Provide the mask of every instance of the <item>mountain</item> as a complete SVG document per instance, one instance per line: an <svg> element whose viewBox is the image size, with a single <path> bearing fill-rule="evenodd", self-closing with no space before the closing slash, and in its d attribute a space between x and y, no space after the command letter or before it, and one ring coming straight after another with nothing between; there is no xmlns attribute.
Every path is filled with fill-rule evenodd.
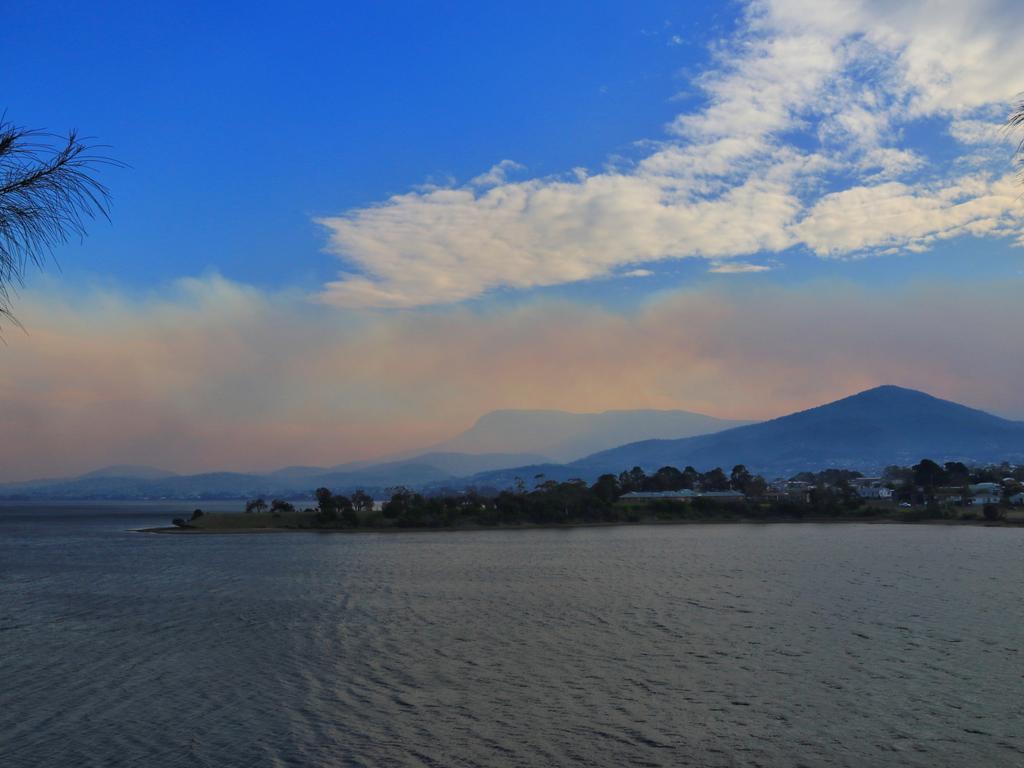
<svg viewBox="0 0 1024 768"><path fill-rule="evenodd" d="M751 470L771 477L831 467L875 472L890 464L912 464L926 457L940 462L956 460L971 464L1004 461L1024 463L1024 425L917 391L885 385L826 405L763 422L680 439L654 439L627 443L563 464L544 458L569 455L591 440L609 440L611 435L643 427L677 434L682 425L708 423L720 428L722 421L684 412L633 411L598 414L572 414L555 411L502 411L483 417L476 426L453 441L471 448L483 448L507 426L510 445L546 444L545 452L484 453L435 451L396 461L342 465L334 468L290 467L268 473L209 473L181 476L153 468L128 465L106 468L75 478L0 484L0 498L92 499L307 497L320 485L345 494L361 488L379 497L398 484L427 490L448 487L511 487L519 480L532 487L540 475L549 480L592 479L605 472L617 473L638 465L651 472L664 465L706 469L744 464Z"/></svg>
<svg viewBox="0 0 1024 768"><path fill-rule="evenodd" d="M536 454L558 462L570 462L593 453L626 443L648 438L680 438L716 432L748 422L719 419L701 414L675 410L622 410L597 413L578 413L554 410L498 410L484 415L467 431L434 447L432 451L470 454L511 452Z"/></svg>
<svg viewBox="0 0 1024 768"><path fill-rule="evenodd" d="M89 472L79 476L78 479L116 478L132 479L159 479L173 477L176 473L150 466L142 465L113 465Z"/></svg>
<svg viewBox="0 0 1024 768"><path fill-rule="evenodd" d="M213 472L188 475L178 475L153 468L126 466L104 468L75 478L62 478L0 484L0 497L43 499L146 499L175 498L179 499L277 497L308 496L317 487L328 487L339 493L350 493L358 489L383 495L391 487L402 485L413 487L441 487L455 482L457 478L506 467L547 461L544 457L532 454L484 454L432 453L419 455L406 460L369 464L364 462L332 468L309 466L292 466L266 473Z"/></svg>
<svg viewBox="0 0 1024 768"><path fill-rule="evenodd" d="M912 464L926 457L938 461L960 460L970 464L1003 461L1024 462L1024 422L1011 421L921 392L889 385L878 387L835 402L765 422L681 440L648 440L627 444L580 459L571 465L580 475L591 476L605 472L616 472L637 465L651 471L665 465L682 466L689 465L704 470L718 466L728 469L742 462L752 471L774 476L833 467L875 472L890 464Z"/></svg>
<svg viewBox="0 0 1024 768"><path fill-rule="evenodd" d="M410 459L374 465L361 471L400 471L404 467L411 464L427 465L455 477L461 477L512 466L549 462L548 458L539 454L523 453L483 453L479 454L448 452L432 452L418 455Z"/></svg>

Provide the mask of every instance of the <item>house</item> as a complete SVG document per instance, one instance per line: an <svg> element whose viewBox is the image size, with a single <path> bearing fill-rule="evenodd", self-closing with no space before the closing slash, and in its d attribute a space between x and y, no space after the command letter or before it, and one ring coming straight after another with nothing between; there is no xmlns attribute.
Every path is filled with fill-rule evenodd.
<svg viewBox="0 0 1024 768"><path fill-rule="evenodd" d="M743 501L746 497L742 492L736 491L712 491L699 494L699 498L708 499L717 502L732 502Z"/></svg>
<svg viewBox="0 0 1024 768"><path fill-rule="evenodd" d="M856 491L859 497L866 499L890 499L893 494L893 490L882 485L870 486L872 485L862 485L856 487Z"/></svg>
<svg viewBox="0 0 1024 768"><path fill-rule="evenodd" d="M990 482L973 484L969 486L969 492L972 506L981 506L987 504L997 504L1001 501L1002 491L1002 486L998 483Z"/></svg>
<svg viewBox="0 0 1024 768"><path fill-rule="evenodd" d="M964 488L956 486L944 486L934 489L933 495L935 499L940 505L951 506L959 506L970 502L970 494L968 493L965 500Z"/></svg>
<svg viewBox="0 0 1024 768"><path fill-rule="evenodd" d="M676 491L661 491L639 492L635 491L624 494L619 498L619 502L632 503L647 503L655 501L664 501L687 502L698 496L697 492L687 489Z"/></svg>
<svg viewBox="0 0 1024 768"><path fill-rule="evenodd" d="M707 499L717 502L724 502L743 501L747 497L740 491L731 491L697 492L687 489L677 491L669 491L631 492L624 494L619 498L619 502L627 504L634 503L640 503L645 504L657 501L688 502L696 498Z"/></svg>
<svg viewBox="0 0 1024 768"><path fill-rule="evenodd" d="M859 477L851 480L850 485L855 490L859 497L866 499L890 499L893 494L892 490L885 485L882 477Z"/></svg>
<svg viewBox="0 0 1024 768"><path fill-rule="evenodd" d="M769 485L769 489L764 498L774 501L792 501L806 503L810 502L810 493L813 488L811 484L804 481L793 481L780 478L775 480Z"/></svg>

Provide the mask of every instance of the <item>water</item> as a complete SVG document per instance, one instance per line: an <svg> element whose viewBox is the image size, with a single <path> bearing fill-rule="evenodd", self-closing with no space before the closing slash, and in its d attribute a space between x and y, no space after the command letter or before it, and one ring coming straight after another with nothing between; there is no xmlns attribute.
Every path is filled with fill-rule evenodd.
<svg viewBox="0 0 1024 768"><path fill-rule="evenodd" d="M0 766L512 766L593 765L1024 766L1024 665L1020 647L1024 616L1024 529L877 525L711 525L450 533L161 536L126 532L126 528L164 523L170 508L0 509Z"/></svg>

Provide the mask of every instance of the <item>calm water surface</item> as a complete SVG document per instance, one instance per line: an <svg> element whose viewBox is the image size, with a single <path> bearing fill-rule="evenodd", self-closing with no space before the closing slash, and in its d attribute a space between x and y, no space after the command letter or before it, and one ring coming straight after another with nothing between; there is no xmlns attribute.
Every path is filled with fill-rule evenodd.
<svg viewBox="0 0 1024 768"><path fill-rule="evenodd" d="M749 766L1024 766L1024 529L873 525L720 525L465 533L158 536L125 530L166 521L171 509L123 506L76 509L0 508L0 762L1 766L547 766L554 765Z"/></svg>

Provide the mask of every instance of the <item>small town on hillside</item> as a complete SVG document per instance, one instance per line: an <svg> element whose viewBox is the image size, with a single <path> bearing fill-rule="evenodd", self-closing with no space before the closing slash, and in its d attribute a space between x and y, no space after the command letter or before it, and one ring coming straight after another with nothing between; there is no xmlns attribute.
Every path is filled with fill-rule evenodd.
<svg viewBox="0 0 1024 768"><path fill-rule="evenodd" d="M750 474L743 465L737 465L727 480L728 488L723 488L727 477L719 470L701 474L689 467L681 472L671 467L662 468L652 476L643 475L635 469L618 477L621 486L641 486L620 495L619 502L637 504L664 501L686 502L699 499L715 502L737 502L747 500L759 500L810 504L820 495L855 497L867 502L888 504L905 508L917 506L937 506L945 508L1024 507L1024 465L1003 464L985 467L969 467L961 462L946 462L943 466L926 459L912 467L890 466L879 476L867 476L853 470L829 469L816 473L802 472L789 479L779 478L768 481Z"/></svg>

